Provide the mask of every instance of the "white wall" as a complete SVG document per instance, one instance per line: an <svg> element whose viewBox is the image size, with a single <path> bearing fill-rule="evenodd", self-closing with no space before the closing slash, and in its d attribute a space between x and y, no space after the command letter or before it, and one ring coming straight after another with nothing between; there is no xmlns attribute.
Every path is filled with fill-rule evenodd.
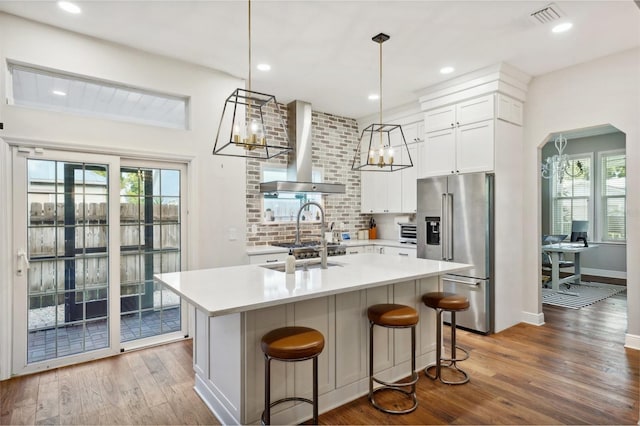
<svg viewBox="0 0 640 426"><path fill-rule="evenodd" d="M627 173L627 230L628 234L627 251L627 275L628 327L626 339L626 345L640 349L640 262L640 208L640 87L640 49L633 49L535 78L529 85L528 100L525 109L525 135L523 174L523 191L525 195L523 214L524 223L531 225L524 228L523 315L542 312L541 306L539 258L541 226L540 191L540 148L551 132L568 131L607 124L611 124L626 134Z"/></svg>
<svg viewBox="0 0 640 426"><path fill-rule="evenodd" d="M163 159L188 159L189 165L188 269L245 263L246 250L245 243L245 159L211 156L217 127L225 98L236 88L244 85L243 81L212 70L134 50L0 13L0 100L0 119L5 125L0 137L10 140L38 141L76 147L81 150ZM7 75L6 60L12 60L122 83L157 91L190 96L190 130L176 130L52 112L40 111L5 104ZM3 321L0 327L0 346L5 346L11 325ZM0 258L0 267L4 271L11 266L11 253ZM10 296L11 283L1 279L2 295ZM10 310L11 297L0 299L0 311ZM0 139L0 165L6 160L6 146ZM2 194L10 193L10 183L0 179ZM2 369L7 359L0 359L0 378L7 372ZM231 242L229 236L234 230L237 238ZM11 234L9 229L2 229L1 235ZM3 221L0 226L8 227L8 220Z"/></svg>

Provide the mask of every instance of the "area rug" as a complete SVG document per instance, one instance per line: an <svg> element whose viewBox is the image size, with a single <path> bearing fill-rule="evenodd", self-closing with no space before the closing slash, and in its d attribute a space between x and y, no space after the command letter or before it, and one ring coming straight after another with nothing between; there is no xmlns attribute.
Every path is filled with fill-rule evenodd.
<svg viewBox="0 0 640 426"><path fill-rule="evenodd" d="M626 290L626 286L613 285L598 283L583 283L580 285L572 285L567 290L565 285L560 285L560 292L544 288L542 290L542 303L544 304L574 309L579 309L583 307L591 305Z"/></svg>

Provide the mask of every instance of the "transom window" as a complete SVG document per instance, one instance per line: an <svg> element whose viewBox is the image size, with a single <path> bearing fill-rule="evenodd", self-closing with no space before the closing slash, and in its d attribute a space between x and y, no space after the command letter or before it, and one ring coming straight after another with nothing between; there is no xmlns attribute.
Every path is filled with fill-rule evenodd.
<svg viewBox="0 0 640 426"><path fill-rule="evenodd" d="M181 129L187 129L187 97L169 95L132 87L122 84L109 82L89 77L79 76L62 72L9 63L11 79L9 103L26 107L72 113L116 120L134 122L156 126Z"/></svg>

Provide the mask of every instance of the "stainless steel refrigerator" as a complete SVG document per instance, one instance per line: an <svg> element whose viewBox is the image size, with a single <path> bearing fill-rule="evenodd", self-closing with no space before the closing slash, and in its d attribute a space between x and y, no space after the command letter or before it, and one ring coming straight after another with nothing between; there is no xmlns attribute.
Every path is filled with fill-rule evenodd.
<svg viewBox="0 0 640 426"><path fill-rule="evenodd" d="M417 255L421 258L450 261L472 264L473 268L457 274L445 275L443 279L444 291L457 293L469 297L470 309L456 314L456 324L460 327L486 334L493 332L493 251L493 200L494 176L486 173L473 173L421 179L417 182ZM445 315L444 320L449 323L449 317Z"/></svg>

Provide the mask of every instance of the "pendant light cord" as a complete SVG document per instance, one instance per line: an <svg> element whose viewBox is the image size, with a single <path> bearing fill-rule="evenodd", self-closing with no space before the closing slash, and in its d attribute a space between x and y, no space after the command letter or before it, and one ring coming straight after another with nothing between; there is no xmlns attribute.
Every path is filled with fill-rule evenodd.
<svg viewBox="0 0 640 426"><path fill-rule="evenodd" d="M382 45L382 41L379 41L379 112L380 134L380 148L383 148L382 117L383 106L382 99Z"/></svg>
<svg viewBox="0 0 640 426"><path fill-rule="evenodd" d="M251 43L251 0L248 0L248 40L249 44L248 53L248 63L249 67L248 80L248 90L251 91L252 70L252 66Z"/></svg>

